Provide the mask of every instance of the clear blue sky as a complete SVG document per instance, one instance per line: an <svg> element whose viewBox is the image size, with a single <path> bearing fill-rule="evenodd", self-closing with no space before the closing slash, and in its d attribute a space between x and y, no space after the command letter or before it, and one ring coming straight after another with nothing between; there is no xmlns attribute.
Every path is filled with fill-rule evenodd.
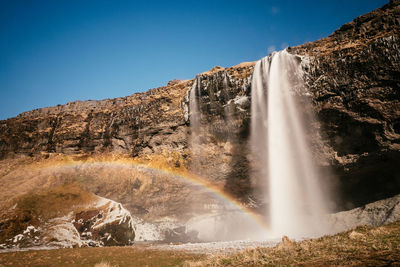
<svg viewBox="0 0 400 267"><path fill-rule="evenodd" d="M0 0L0 119L5 119L32 109L66 103L75 100L102 99L129 95L163 85L173 79L188 79L217 65L227 67L246 61L253 61L267 55L270 50L278 50L288 45L293 46L325 37L343 24L388 2L377 0L286 1L260 0L160 1L76 0Z"/></svg>

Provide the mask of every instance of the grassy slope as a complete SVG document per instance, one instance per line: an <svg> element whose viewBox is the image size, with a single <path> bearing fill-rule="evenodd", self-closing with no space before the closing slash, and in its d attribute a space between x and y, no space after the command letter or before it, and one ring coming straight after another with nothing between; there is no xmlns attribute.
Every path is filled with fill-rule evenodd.
<svg viewBox="0 0 400 267"><path fill-rule="evenodd" d="M272 248L266 248L248 249L238 253L229 255L216 255L208 258L203 255L193 255L182 252L151 250L140 247L117 247L95 248L62 249L56 250L0 253L0 266L93 266L97 263L108 262L112 265L121 266L252 266L285 266L289 265L302 266L375 266L400 265L400 221L389 225L378 227L368 227L364 226L332 236L298 242L287 241Z"/></svg>
<svg viewBox="0 0 400 267"><path fill-rule="evenodd" d="M290 265L301 266L382 266L395 265L400 266L400 220L395 223L379 227L372 227L362 226L355 229L332 236L327 236L317 239L313 239L300 242L284 242L273 248L264 248L250 249L234 254L226 256L218 255L205 260L194 262L187 262L185 266L282 266L286 266Z"/></svg>
<svg viewBox="0 0 400 267"><path fill-rule="evenodd" d="M15 235L20 234L30 225L38 227L50 219L64 216L72 211L79 212L81 208L90 203L97 198L94 194L88 193L77 186L73 184L67 184L62 186L57 186L50 189L42 190L35 193L22 195L15 199L15 204L18 204L13 208L6 208L0 209L0 243L4 243L6 239L13 238Z"/></svg>

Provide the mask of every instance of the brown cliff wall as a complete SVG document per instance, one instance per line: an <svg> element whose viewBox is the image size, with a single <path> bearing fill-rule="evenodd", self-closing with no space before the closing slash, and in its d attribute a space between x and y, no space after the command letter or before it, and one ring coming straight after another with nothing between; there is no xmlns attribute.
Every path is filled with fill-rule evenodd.
<svg viewBox="0 0 400 267"><path fill-rule="evenodd" d="M167 86L150 90L144 93L136 94L127 97L97 101L78 101L54 107L39 109L23 113L16 117L0 122L0 157L5 158L20 154L29 155L53 153L72 154L93 154L107 152L121 153L136 156L144 149L148 148L154 152L161 146L170 146L174 148L182 148L185 144L185 133L186 129L181 103L191 81L170 82Z"/></svg>

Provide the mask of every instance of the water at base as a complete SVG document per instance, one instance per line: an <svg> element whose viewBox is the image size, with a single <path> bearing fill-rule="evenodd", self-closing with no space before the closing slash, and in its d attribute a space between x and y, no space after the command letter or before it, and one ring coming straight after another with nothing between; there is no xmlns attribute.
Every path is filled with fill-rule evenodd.
<svg viewBox="0 0 400 267"><path fill-rule="evenodd" d="M299 57L290 54L285 50L262 59L255 65L252 82L251 127L251 145L254 158L258 160L259 164L255 171L255 179L262 188L262 192L267 207L265 212L270 226L269 237L276 237L284 235L295 238L318 236L328 232L328 227L324 222L324 218L328 211L324 194L321 189L319 173L313 163L309 146L306 141L305 127L309 127L302 118L302 111L297 99L304 90Z"/></svg>

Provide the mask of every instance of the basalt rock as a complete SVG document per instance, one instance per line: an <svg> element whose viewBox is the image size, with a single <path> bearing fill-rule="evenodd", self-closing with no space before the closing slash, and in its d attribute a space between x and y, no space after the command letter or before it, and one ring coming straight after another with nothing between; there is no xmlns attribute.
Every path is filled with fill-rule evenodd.
<svg viewBox="0 0 400 267"><path fill-rule="evenodd" d="M400 163L400 134L399 130L400 108L400 1L392 1L381 8L362 16L349 23L344 25L329 37L291 49L291 52L306 56L307 61L303 65L306 75L306 83L313 97L313 102L315 110L321 123L321 128L328 143L326 147L326 155L334 169L336 176L340 178L342 206L348 208L392 196L400 192L400 172L397 167Z"/></svg>

